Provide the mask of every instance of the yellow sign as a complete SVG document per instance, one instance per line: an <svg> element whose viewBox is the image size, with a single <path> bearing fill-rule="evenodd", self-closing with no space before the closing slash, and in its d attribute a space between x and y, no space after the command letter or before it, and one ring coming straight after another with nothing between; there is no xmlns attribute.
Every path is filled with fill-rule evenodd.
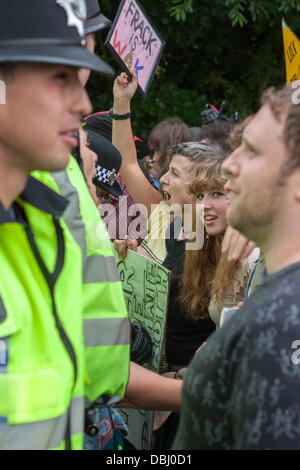
<svg viewBox="0 0 300 470"><path fill-rule="evenodd" d="M284 47L286 68L286 81L290 84L296 80L300 80L300 41L287 24L283 18L282 22Z"/></svg>

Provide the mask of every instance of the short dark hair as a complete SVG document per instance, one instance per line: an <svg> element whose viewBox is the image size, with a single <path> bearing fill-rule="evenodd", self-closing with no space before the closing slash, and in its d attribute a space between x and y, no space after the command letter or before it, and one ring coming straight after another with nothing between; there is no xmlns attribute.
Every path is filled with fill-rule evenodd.
<svg viewBox="0 0 300 470"><path fill-rule="evenodd" d="M286 169L288 174L296 168L300 167L300 103L293 102L293 93L296 91L289 85L287 85L277 91L273 87L267 89L263 94L261 100L262 105L266 105L269 106L275 118L279 121L286 114L283 133L283 140L288 152L289 161Z"/></svg>

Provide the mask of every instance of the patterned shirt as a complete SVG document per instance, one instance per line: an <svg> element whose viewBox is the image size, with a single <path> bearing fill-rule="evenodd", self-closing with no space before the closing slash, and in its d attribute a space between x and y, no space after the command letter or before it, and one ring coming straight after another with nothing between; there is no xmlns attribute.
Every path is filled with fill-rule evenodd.
<svg viewBox="0 0 300 470"><path fill-rule="evenodd" d="M173 446L175 450L190 449L274 449L279 450L300 449L300 272L300 263L296 263L270 276L266 276L263 282L240 310L209 338L207 343L192 361L185 378L180 426Z"/></svg>
<svg viewBox="0 0 300 470"><path fill-rule="evenodd" d="M107 203L102 206L100 214L107 227L111 240L118 239L123 239L128 235L131 239L136 240L140 244L148 233L147 228L147 221L143 215L141 214L128 191L124 181L121 176L118 176L116 180L123 190L123 196L119 197L111 195Z"/></svg>

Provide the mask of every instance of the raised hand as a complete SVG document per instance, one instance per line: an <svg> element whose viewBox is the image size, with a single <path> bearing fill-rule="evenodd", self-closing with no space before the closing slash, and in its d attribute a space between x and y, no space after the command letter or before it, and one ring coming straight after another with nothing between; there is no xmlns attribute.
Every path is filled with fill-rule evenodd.
<svg viewBox="0 0 300 470"><path fill-rule="evenodd" d="M119 106L123 107L125 105L129 104L136 91L138 85L138 81L137 76L135 69L131 70L132 79L130 82L126 73L122 73L115 79L113 88L114 102L114 113L118 113L124 109L119 110Z"/></svg>

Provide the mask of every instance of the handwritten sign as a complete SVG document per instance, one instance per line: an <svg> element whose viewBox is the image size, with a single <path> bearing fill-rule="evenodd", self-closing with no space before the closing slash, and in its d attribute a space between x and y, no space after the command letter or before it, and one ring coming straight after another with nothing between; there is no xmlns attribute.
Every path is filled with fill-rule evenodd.
<svg viewBox="0 0 300 470"><path fill-rule="evenodd" d="M137 0L123 0L120 5L115 19L110 30L105 43L123 70L130 76L130 71L134 68L136 69L138 78L138 87L143 96L145 97L149 89L164 48L165 42L160 36L140 4Z"/></svg>
<svg viewBox="0 0 300 470"><path fill-rule="evenodd" d="M128 250L126 260L120 261L116 254L116 260L122 284L129 317L131 321L140 322L148 332L151 337L153 345L152 350L152 359L147 363L143 365L145 367L155 372L159 371L162 358L163 340L164 342L168 300L170 272L158 264L143 256ZM139 450L149 450L152 432L154 412L146 410L123 409L119 409L120 413L127 425L129 433L127 439Z"/></svg>
<svg viewBox="0 0 300 470"><path fill-rule="evenodd" d="M296 80L300 80L300 41L294 33L287 24L283 18L282 22L284 47L286 68L286 80L288 84L292 83Z"/></svg>

